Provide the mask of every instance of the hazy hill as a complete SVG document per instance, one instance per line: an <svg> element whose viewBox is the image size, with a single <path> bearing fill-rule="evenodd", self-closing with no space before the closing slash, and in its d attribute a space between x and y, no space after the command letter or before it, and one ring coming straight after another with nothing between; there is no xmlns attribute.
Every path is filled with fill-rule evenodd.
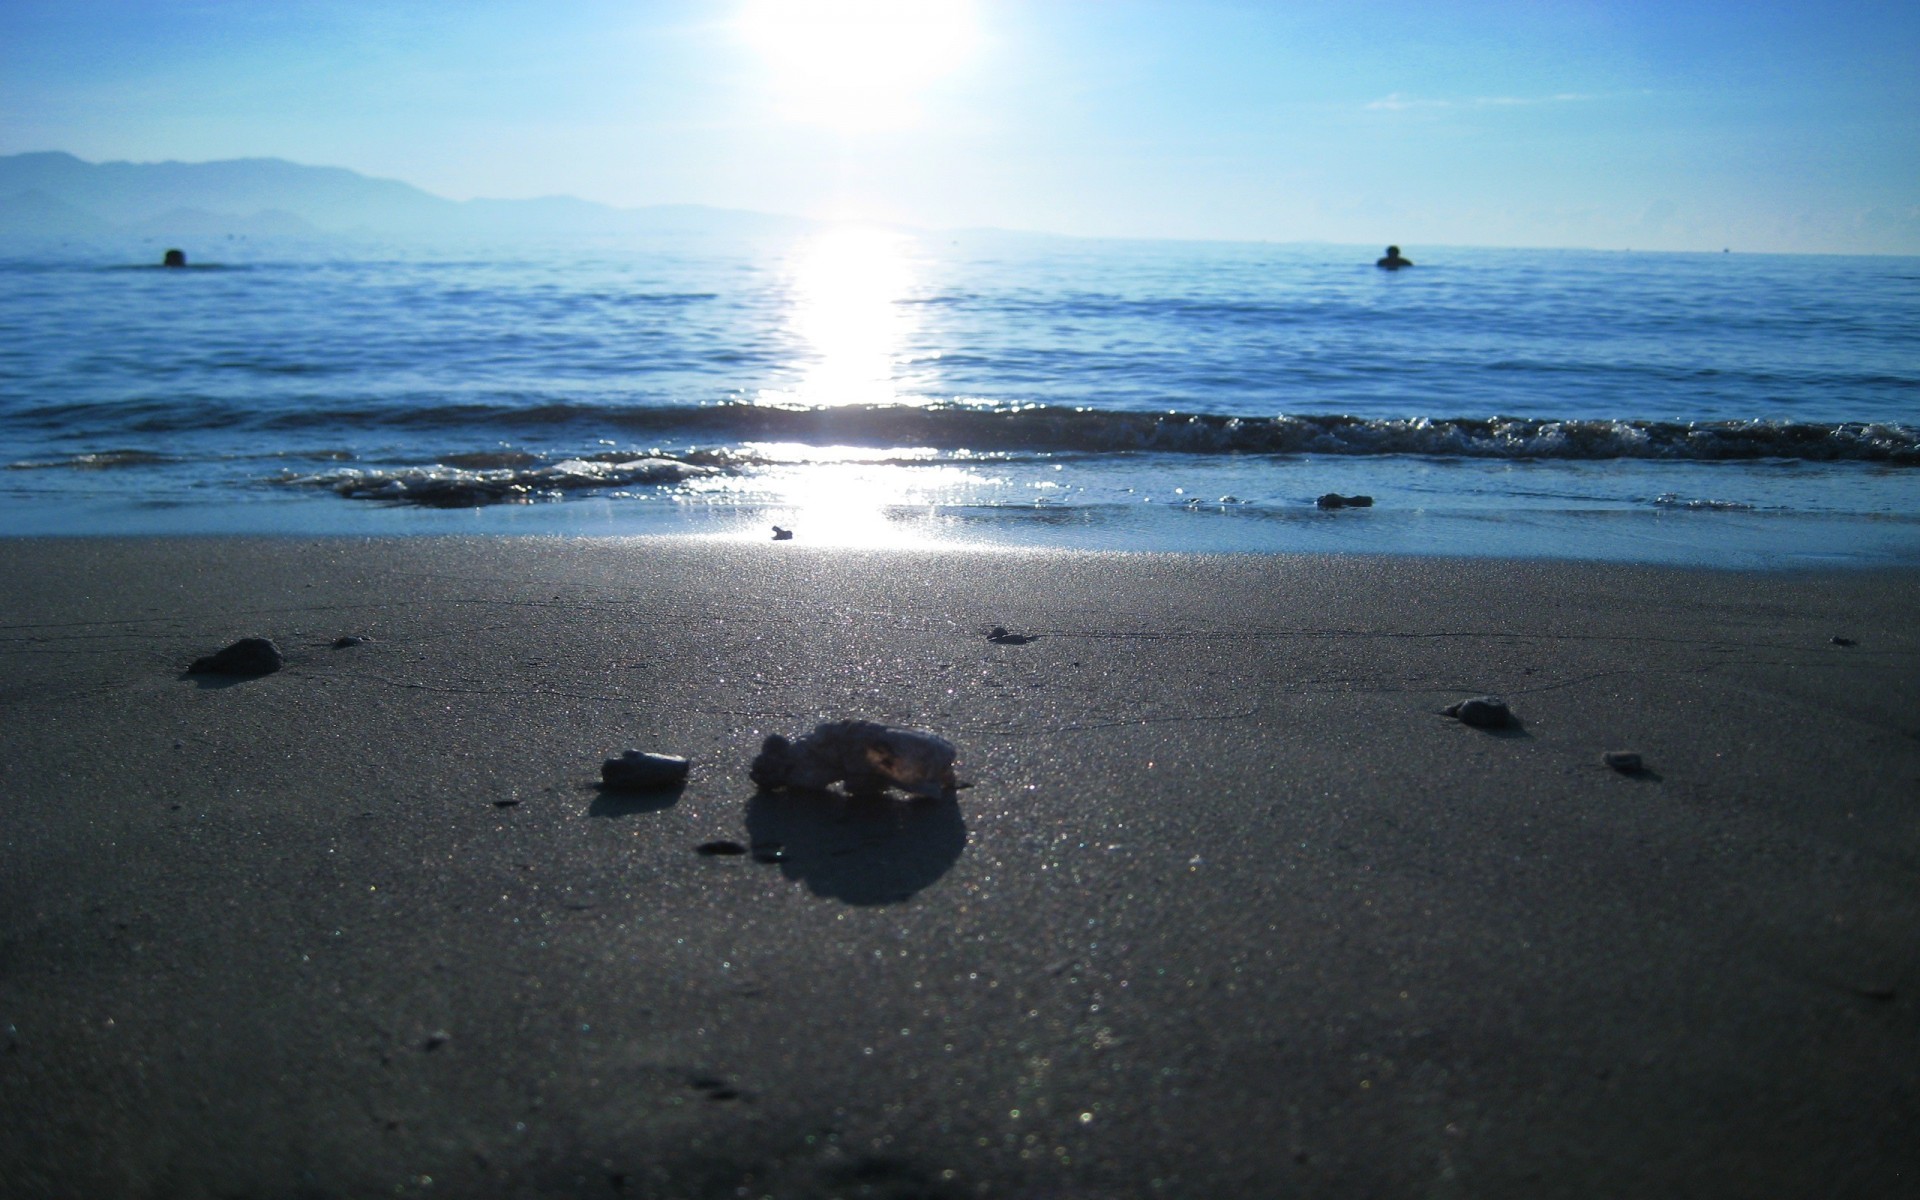
<svg viewBox="0 0 1920 1200"><path fill-rule="evenodd" d="M109 223L98 216L57 199L37 187L18 191L0 190L0 232L37 235L96 234L109 231Z"/></svg>
<svg viewBox="0 0 1920 1200"><path fill-rule="evenodd" d="M121 231L162 236L203 236L217 233L262 234L489 235L693 231L743 234L788 231L807 224L799 218L681 205L624 210L570 197L454 202L398 181L372 178L342 168L309 166L276 159L243 159L201 163L90 163L60 151L0 156L0 234L58 236Z"/></svg>

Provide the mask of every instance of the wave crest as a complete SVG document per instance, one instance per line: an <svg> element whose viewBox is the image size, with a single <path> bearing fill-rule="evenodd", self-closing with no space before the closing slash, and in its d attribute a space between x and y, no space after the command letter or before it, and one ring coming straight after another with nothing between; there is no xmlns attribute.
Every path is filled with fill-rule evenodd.
<svg viewBox="0 0 1920 1200"><path fill-rule="evenodd" d="M1601 460L1627 458L1696 461L1788 459L1920 465L1920 429L1896 423L1821 423L1755 419L1682 422L1604 419L1417 417L1372 418L1338 415L1229 416L1178 412L1107 411L1053 406L991 407L966 404L788 408L746 403L700 406L624 407L560 402L531 406L469 404L281 415L273 425L297 424L512 429L522 434L611 432L716 444L768 441L1027 453L1146 451L1203 454L1313 454Z"/></svg>
<svg viewBox="0 0 1920 1200"><path fill-rule="evenodd" d="M346 498L432 507L473 507L499 503L525 503L573 492L611 487L668 485L718 472L718 468L666 457L619 459L571 458L537 468L520 461L510 465L472 467L447 463L395 468L343 468L281 479L286 485L325 487Z"/></svg>

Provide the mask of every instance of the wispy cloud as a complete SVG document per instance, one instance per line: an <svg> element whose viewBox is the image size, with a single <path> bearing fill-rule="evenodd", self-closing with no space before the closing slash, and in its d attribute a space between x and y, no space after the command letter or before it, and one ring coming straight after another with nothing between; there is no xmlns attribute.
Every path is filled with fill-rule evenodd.
<svg viewBox="0 0 1920 1200"><path fill-rule="evenodd" d="M1367 111L1431 111L1543 105L1572 102L1584 102L1602 99L1601 95L1582 93L1558 93L1549 95L1528 97L1508 96L1487 96L1451 99L1414 97L1397 92L1364 105Z"/></svg>

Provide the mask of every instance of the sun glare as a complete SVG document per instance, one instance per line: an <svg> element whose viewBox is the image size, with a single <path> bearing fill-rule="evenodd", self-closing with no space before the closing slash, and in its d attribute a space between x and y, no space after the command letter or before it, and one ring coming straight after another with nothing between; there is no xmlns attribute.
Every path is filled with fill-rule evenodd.
<svg viewBox="0 0 1920 1200"><path fill-rule="evenodd" d="M919 325L918 306L901 302L915 290L917 257L913 238L887 229L847 225L822 231L798 245L786 265L787 329L793 340L795 373L783 386L759 392L759 404L810 409L926 403L902 385L907 353ZM754 475L751 486L764 490L768 519L803 531L810 544L867 547L918 545L928 541L926 515L947 499L977 484L970 467L925 463L907 467L894 460L931 454L913 447L867 448L769 444L759 448L777 462L805 464L798 470L775 468ZM726 536L764 538L764 526ZM922 520L902 519L902 513L919 513Z"/></svg>
<svg viewBox="0 0 1920 1200"><path fill-rule="evenodd" d="M973 51L978 33L969 0L750 0L739 16L740 31L765 61L767 81L783 118L850 131L904 127L918 119L920 98L929 85L958 68Z"/></svg>
<svg viewBox="0 0 1920 1200"><path fill-rule="evenodd" d="M803 374L793 389L767 394L768 402L818 407L898 403L897 381L898 357L914 327L915 309L898 303L911 287L910 238L881 229L850 227L824 231L805 244L792 264L790 326L805 348Z"/></svg>

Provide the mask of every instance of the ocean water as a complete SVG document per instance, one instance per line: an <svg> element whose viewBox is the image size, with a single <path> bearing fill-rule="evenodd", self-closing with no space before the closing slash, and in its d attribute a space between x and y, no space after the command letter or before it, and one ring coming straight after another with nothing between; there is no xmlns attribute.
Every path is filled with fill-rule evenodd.
<svg viewBox="0 0 1920 1200"><path fill-rule="evenodd" d="M1099 241L845 228L774 238L417 246L225 240L186 248L194 266L161 270L159 243L0 243L0 530L9 533L646 533L761 540L778 524L806 543L841 546L1024 545L1110 549L1508 554L1746 566L1920 562L1920 259L1407 248L1419 265L1395 274L1373 268L1374 248ZM1370 507L1320 508L1325 493L1371 496Z"/></svg>

